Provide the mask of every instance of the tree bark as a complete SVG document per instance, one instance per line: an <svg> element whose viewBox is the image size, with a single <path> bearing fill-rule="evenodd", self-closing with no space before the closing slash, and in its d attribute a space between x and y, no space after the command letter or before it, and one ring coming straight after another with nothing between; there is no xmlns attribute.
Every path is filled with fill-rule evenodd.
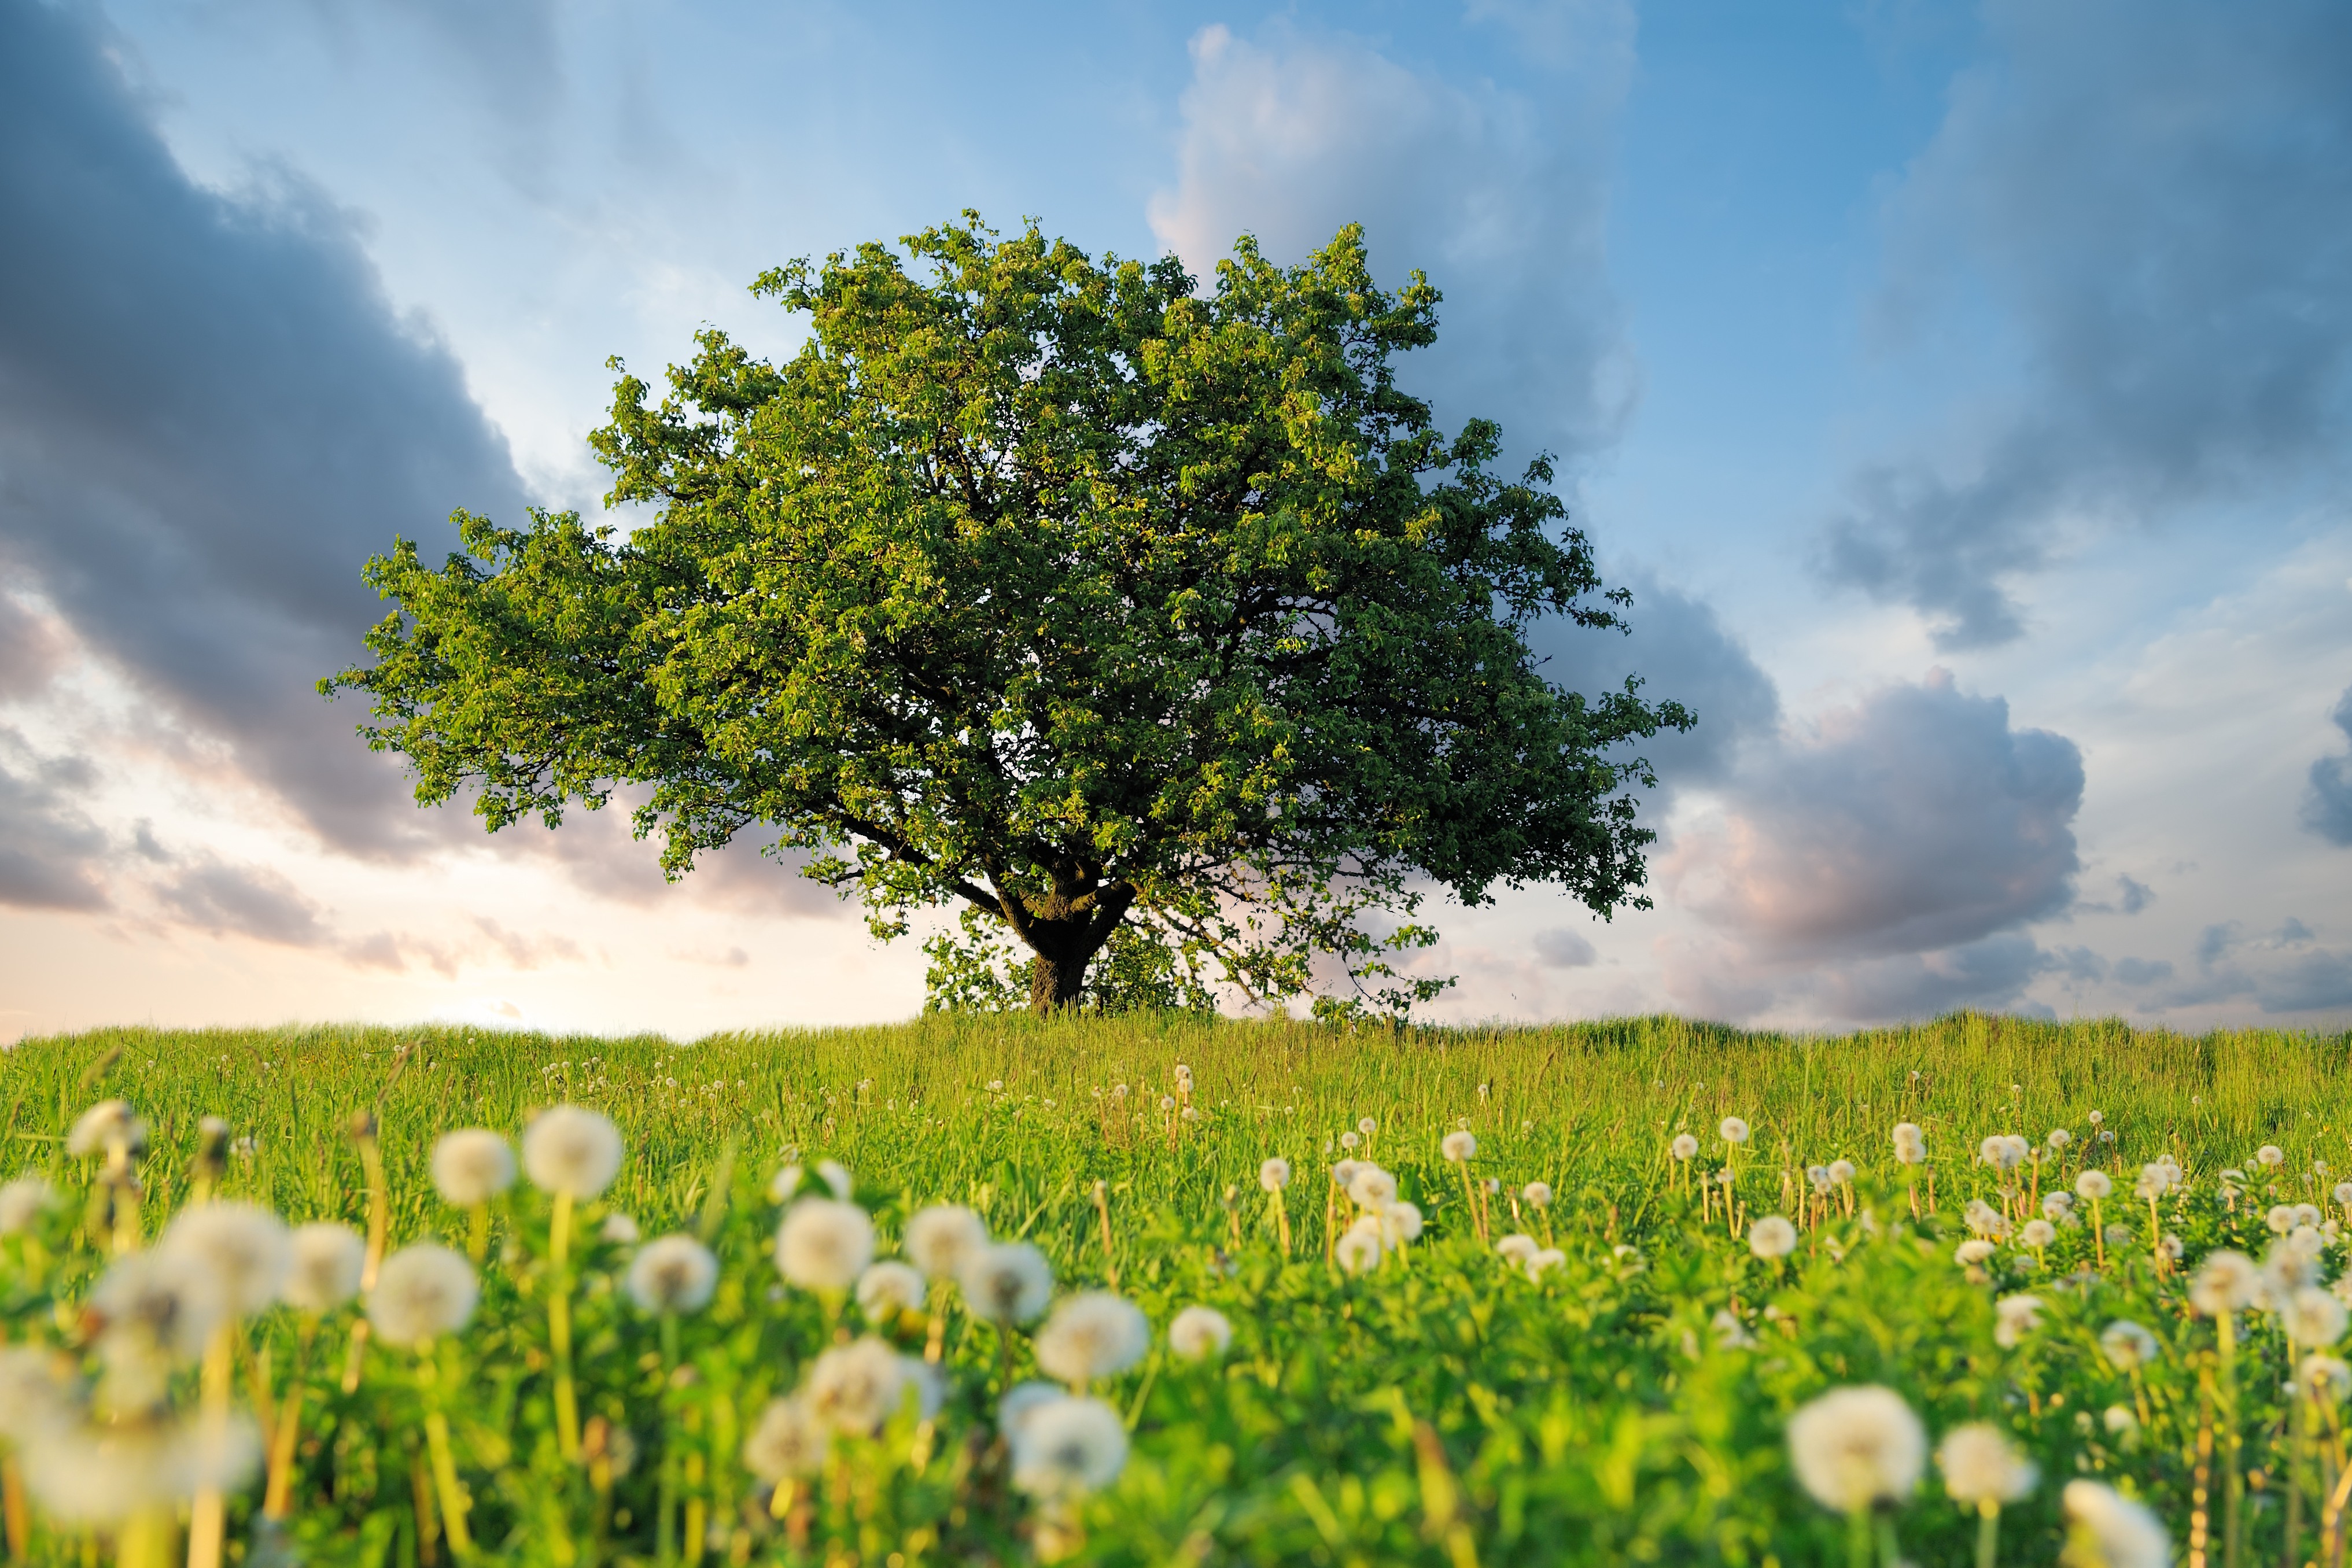
<svg viewBox="0 0 2352 1568"><path fill-rule="evenodd" d="M999 899L1016 935L1033 954L1031 998L1032 1010L1040 1016L1079 1005L1087 965L1109 939L1133 902L1135 889L1123 882L1102 886L1095 875L1087 874L1059 878L1055 893L1042 898L1022 899L999 887Z"/></svg>
<svg viewBox="0 0 2352 1568"><path fill-rule="evenodd" d="M1051 956L1041 950L1033 953L1031 999L1033 1012L1043 1015L1065 1009L1075 1009L1080 1001L1086 967L1092 956L1092 951L1081 956Z"/></svg>

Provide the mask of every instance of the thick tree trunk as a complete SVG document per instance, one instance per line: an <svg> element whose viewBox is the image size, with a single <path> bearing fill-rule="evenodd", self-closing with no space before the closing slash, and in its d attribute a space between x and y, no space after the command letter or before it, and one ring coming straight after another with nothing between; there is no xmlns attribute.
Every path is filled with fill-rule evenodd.
<svg viewBox="0 0 2352 1568"><path fill-rule="evenodd" d="M1033 954L1031 1007L1040 1016L1079 1005L1087 965L1109 939L1133 901L1134 888L1119 882L1100 887L1091 873L1081 880L1075 877L1046 897L1019 900L1000 889L999 895L1015 934Z"/></svg>
<svg viewBox="0 0 2352 1568"><path fill-rule="evenodd" d="M1041 1015L1079 1005L1085 971L1092 955L1051 956L1040 950L1033 954L1031 1003L1033 1011Z"/></svg>

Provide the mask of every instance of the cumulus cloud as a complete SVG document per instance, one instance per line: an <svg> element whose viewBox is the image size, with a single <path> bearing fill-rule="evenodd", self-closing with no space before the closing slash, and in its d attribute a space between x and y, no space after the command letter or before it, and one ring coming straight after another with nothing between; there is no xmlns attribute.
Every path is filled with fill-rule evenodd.
<svg viewBox="0 0 2352 1568"><path fill-rule="evenodd" d="M2253 932L2238 920L2213 924L2201 931L2196 949L2197 976L2165 996L2168 1006L2195 1006L2252 998L2263 1013L2341 1013L2352 1009L2352 953L2319 946L2317 934L2299 918L2290 917L2273 931Z"/></svg>
<svg viewBox="0 0 2352 1568"><path fill-rule="evenodd" d="M78 756L47 757L37 754L15 731L0 730L0 904L33 909L92 910L106 907L110 901L101 875L108 845L105 834L85 815L76 801L90 786L96 774L88 759Z"/></svg>
<svg viewBox="0 0 2352 1568"><path fill-rule="evenodd" d="M1592 943L1583 935L1569 928L1551 928L1538 931L1533 936L1531 945L1538 961L1547 967L1563 968L1590 967L1597 961L1597 952Z"/></svg>
<svg viewBox="0 0 2352 1568"><path fill-rule="evenodd" d="M2064 6L1993 0L1985 13L1994 57L1957 80L1946 122L1911 171L1893 209L1889 318L1924 319L2009 346L2017 377L2007 401L1958 452L1876 462L1854 478L1849 512L1828 530L1822 562L1829 577L1921 611L1948 647L1999 644L2023 630L2011 590L2071 530L2160 519L2205 502L2294 495L2294 486L2337 478L2352 413L2352 11L2326 0L2236 5L2211 0L2101 0Z"/></svg>
<svg viewBox="0 0 2352 1568"><path fill-rule="evenodd" d="M2323 757L2311 763L2302 820L2306 827L2333 844L2352 847L2352 755ZM2330 715L2331 721L2352 740L2352 688L2346 689Z"/></svg>
<svg viewBox="0 0 2352 1568"><path fill-rule="evenodd" d="M330 943L333 934L322 918L323 911L281 874L267 867L236 865L207 858L177 873L155 887L156 900L177 922L218 935L233 934L279 946L313 948Z"/></svg>
<svg viewBox="0 0 2352 1568"><path fill-rule="evenodd" d="M1784 960L1894 956L1962 946L2063 909L2071 900L2079 862L2072 826L2084 788L2082 758L2073 741L2043 730L2011 728L2005 700L1967 695L1940 669L1921 684L1892 685L1822 719L1724 786L1720 806L1679 837L1664 863L1680 902L1756 953Z"/></svg>
<svg viewBox="0 0 2352 1568"><path fill-rule="evenodd" d="M352 739L352 716L321 704L310 683L360 655L359 635L383 611L358 579L360 562L401 534L440 544L453 507L514 515L523 499L503 443L468 395L459 364L419 323L396 319L344 214L290 179L234 196L198 187L178 167L123 78L95 10L0 0L0 566L39 596L82 649L127 679L182 730L225 747L241 778L279 798L328 843L348 852L386 855L417 848L437 829L405 806L397 769ZM21 647L21 634L0 622L0 642Z"/></svg>
<svg viewBox="0 0 2352 1568"><path fill-rule="evenodd" d="M1294 264L1350 221L1364 224L1375 268L1393 282L1418 267L1446 294L1438 344L1408 361L1403 376L1452 424L1472 414L1497 419L1518 449L1579 456L1612 442L1631 402L1633 378L1618 307L1607 280L1604 234L1611 134L1632 61L1633 19L1623 4L1484 6L1486 18L1512 32L1538 78L1521 90L1487 79L1465 85L1391 58L1361 39L1275 22L1249 39L1214 25L1192 39L1194 75L1183 97L1176 183L1154 195L1149 212L1155 235L1204 277L1242 232L1254 233L1271 259Z"/></svg>

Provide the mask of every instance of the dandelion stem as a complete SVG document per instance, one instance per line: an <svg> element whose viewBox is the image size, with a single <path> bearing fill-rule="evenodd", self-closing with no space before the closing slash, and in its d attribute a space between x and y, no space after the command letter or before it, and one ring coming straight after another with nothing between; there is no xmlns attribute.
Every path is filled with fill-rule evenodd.
<svg viewBox="0 0 2352 1568"><path fill-rule="evenodd" d="M213 1333L204 1354L201 1375L201 1429L205 1451L215 1455L226 1447L236 1329L231 1322L224 1321ZM194 1494L190 1516L187 1568L221 1568L226 1500L217 1482L201 1486Z"/></svg>
<svg viewBox="0 0 2352 1568"><path fill-rule="evenodd" d="M1874 1545L1870 1515L1866 1509L1857 1509L1849 1513L1848 1545L1849 1568L1870 1568Z"/></svg>
<svg viewBox="0 0 2352 1568"><path fill-rule="evenodd" d="M1981 1503L1975 1559L1976 1568L1995 1568L1997 1561L2000 1510L1996 1503Z"/></svg>
<svg viewBox="0 0 2352 1568"><path fill-rule="evenodd" d="M477 1201L469 1206L469 1227L468 1255L475 1263L479 1264L486 1256L488 1235L488 1206L487 1201Z"/></svg>
<svg viewBox="0 0 2352 1568"><path fill-rule="evenodd" d="M2242 1446L2235 1384L2235 1311L2227 1309L2216 1319L2218 1345L2219 1393L2218 1405L2222 1424L2221 1445L2223 1458L2223 1558L2225 1568L2239 1568L2242 1550L2241 1515L2242 1500Z"/></svg>
<svg viewBox="0 0 2352 1568"><path fill-rule="evenodd" d="M578 1463L582 1453L574 1383L569 1301L568 1249L573 1206L572 1195L567 1190L556 1194L550 1244L551 1288L548 1308L551 1350L555 1370L554 1401L559 1452L567 1462Z"/></svg>
<svg viewBox="0 0 2352 1568"><path fill-rule="evenodd" d="M0 1458L0 1521L5 1521L5 1537L11 1561L21 1563L28 1560L30 1549L30 1520L28 1501L16 1458L13 1452Z"/></svg>
<svg viewBox="0 0 2352 1568"><path fill-rule="evenodd" d="M305 1314L299 1332L296 1362L278 1415L268 1459L268 1482L265 1494L264 1517L282 1521L290 1513L291 1471L299 1432L300 1413L307 1386L307 1377L319 1324L315 1315Z"/></svg>

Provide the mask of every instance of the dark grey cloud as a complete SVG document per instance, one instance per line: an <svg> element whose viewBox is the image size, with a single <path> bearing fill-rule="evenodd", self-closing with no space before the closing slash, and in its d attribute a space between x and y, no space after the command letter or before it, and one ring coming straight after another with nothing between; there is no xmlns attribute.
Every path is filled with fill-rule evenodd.
<svg viewBox="0 0 2352 1568"><path fill-rule="evenodd" d="M1905 954L1822 967L1803 988L1831 1016L1856 1021L1927 1018L1965 1009L2011 1009L2048 1015L2048 1007L2018 1007L2026 988L2046 972L2080 968L2080 961L2048 953L2024 934L2009 933L1928 953Z"/></svg>
<svg viewBox="0 0 2352 1568"><path fill-rule="evenodd" d="M2352 755L2324 757L2312 763L2301 817L2305 826L2333 844L2352 847ZM2352 741L2352 688L2347 688L2330 715L2331 721Z"/></svg>
<svg viewBox="0 0 2352 1568"><path fill-rule="evenodd" d="M2319 946L2318 934L2299 918L2290 917L2273 932L2252 932L2239 921L2220 922L2203 929L2195 948L2196 975L2165 995L2165 1003L2177 1007L2200 1006L2251 998L2264 1014L2342 1013L2352 1009L2352 953Z"/></svg>
<svg viewBox="0 0 2352 1568"><path fill-rule="evenodd" d="M77 803L94 780L94 769L85 758L40 756L13 731L0 730L0 904L34 909L97 910L110 903L103 876L108 840Z"/></svg>
<svg viewBox="0 0 2352 1568"><path fill-rule="evenodd" d="M1529 636L1546 678L1565 688L1588 694L1620 687L1630 674L1641 677L1645 698L1677 700L1698 716L1691 731L1662 733L1638 747L1657 769L1664 790L1716 782L1728 777L1743 747L1778 736L1781 710L1776 685L1706 602L1661 582L1649 573L1635 570L1622 580L1633 596L1627 633L1585 630L1559 619L1538 622Z"/></svg>
<svg viewBox="0 0 2352 1568"><path fill-rule="evenodd" d="M1213 26L1193 39L1194 75L1182 100L1178 182L1150 204L1154 233L1203 275L1244 231L1256 235L1269 258L1296 264L1348 222L1363 223L1376 274L1394 285L1419 267L1445 293L1438 345L1409 357L1402 374L1452 424L1471 414L1497 419L1518 453L1547 449L1573 460L1612 444L1633 401L1633 366L1605 263L1609 154L1633 44L1628 9L1605 4L1558 14L1540 26L1532 7L1500 7L1494 20L1534 43L1512 54L1528 68L1524 78L1455 80L1390 57L1363 38L1275 21L1246 39Z"/></svg>
<svg viewBox="0 0 2352 1568"><path fill-rule="evenodd" d="M2116 891L2114 900L2095 902L2085 899L2074 905L2078 913L2117 914L2129 916L2139 914L2155 902L2155 892L2147 885L2126 873L2117 875L2114 880Z"/></svg>
<svg viewBox="0 0 2352 1568"><path fill-rule="evenodd" d="M1589 967L1597 962L1597 952L1592 943L1582 934L1568 928L1551 928L1538 931L1533 936L1531 945L1538 961L1550 967L1568 968Z"/></svg>
<svg viewBox="0 0 2352 1568"><path fill-rule="evenodd" d="M1945 329L2013 343L2022 371L2012 402L1969 458L1882 462L1855 477L1849 511L1827 531L1821 561L1830 578L1920 610L1947 647L1998 644L2022 630L2011 586L2044 563L2063 529L2156 521L2211 500L2295 495L2295 486L2338 478L2352 419L2352 10L2334 0L2097 0L2070 5L1994 0L1986 12L1993 57L1956 82L1947 122L1911 172L1895 209L1890 314L1934 317Z"/></svg>
<svg viewBox="0 0 2352 1568"><path fill-rule="evenodd" d="M407 808L398 770L352 738L352 714L322 705L310 683L361 655L360 634L382 612L357 575L362 559L403 533L436 549L454 540L445 518L458 505L513 517L524 500L503 444L467 394L459 365L419 324L396 319L345 214L293 182L233 197L195 186L175 163L115 65L102 21L89 8L0 0L0 564L52 605L83 647L122 673L189 729L226 743L239 774L279 796L330 844L355 853L398 854L447 831Z"/></svg>
<svg viewBox="0 0 2352 1568"><path fill-rule="evenodd" d="M1722 788L1723 815L1682 838L1664 857L1667 873L1682 902L1758 955L1778 960L1832 960L1919 954L1964 946L2063 910L2071 901L2079 862L2072 826L2084 786L2081 753L2070 739L2043 730L2012 728L2005 700L1966 695L1940 670L1922 684L1888 686L1744 768Z"/></svg>
<svg viewBox="0 0 2352 1568"><path fill-rule="evenodd" d="M320 947L333 941L333 932L322 918L322 910L282 875L265 867L235 865L206 857L156 885L156 901L176 922L218 935L238 935L278 946Z"/></svg>

